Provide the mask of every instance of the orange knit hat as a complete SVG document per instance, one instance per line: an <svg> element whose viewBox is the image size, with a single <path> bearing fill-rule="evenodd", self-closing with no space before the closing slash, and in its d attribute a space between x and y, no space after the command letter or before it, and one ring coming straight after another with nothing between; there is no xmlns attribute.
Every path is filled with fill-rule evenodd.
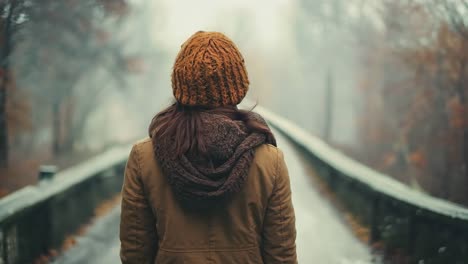
<svg viewBox="0 0 468 264"><path fill-rule="evenodd" d="M236 46L230 39L223 34L218 32L207 32L199 31L190 37L181 47L181 49L176 58L172 75L172 83L173 93L177 101L184 105L214 107L236 105L240 103L245 96L248 90L249 82L243 58Z"/></svg>

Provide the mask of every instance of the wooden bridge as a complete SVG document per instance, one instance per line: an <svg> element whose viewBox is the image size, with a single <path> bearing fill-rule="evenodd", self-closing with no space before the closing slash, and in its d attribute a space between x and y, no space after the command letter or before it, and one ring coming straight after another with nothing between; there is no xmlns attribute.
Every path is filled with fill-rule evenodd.
<svg viewBox="0 0 468 264"><path fill-rule="evenodd" d="M291 178L294 204L297 218L297 246L299 263L345 264L350 263L383 263L382 255L394 256L390 261L396 263L468 263L468 209L418 192L349 158L287 120L259 107L255 110L263 115L274 129L278 138L278 146L284 151ZM56 174L52 179L44 180L37 186L30 186L0 200L0 263L32 263L51 249L61 247L66 237L77 232L80 227L89 222L97 205L119 193L121 187L124 166L131 146L120 146L75 167ZM107 214L92 222L86 232L77 237L75 245L53 258L53 263L67 264L76 263L119 263L119 207L117 203Z"/></svg>

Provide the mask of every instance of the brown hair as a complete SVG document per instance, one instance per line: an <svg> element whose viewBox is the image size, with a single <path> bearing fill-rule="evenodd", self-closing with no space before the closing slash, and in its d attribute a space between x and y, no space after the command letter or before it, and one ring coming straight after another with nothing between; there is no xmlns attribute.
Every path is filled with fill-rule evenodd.
<svg viewBox="0 0 468 264"><path fill-rule="evenodd" d="M149 134L150 138L161 140L174 140L174 156L181 156L188 152L207 157L207 147L201 133L203 124L201 116L202 112L224 115L233 120L243 121L250 133L254 132L264 134L267 138L267 142L273 142L276 146L276 141L273 134L267 125L261 122L255 118L252 110L241 110L234 106L228 106L212 108L197 106L187 106L176 102L156 115L152 120L149 127Z"/></svg>

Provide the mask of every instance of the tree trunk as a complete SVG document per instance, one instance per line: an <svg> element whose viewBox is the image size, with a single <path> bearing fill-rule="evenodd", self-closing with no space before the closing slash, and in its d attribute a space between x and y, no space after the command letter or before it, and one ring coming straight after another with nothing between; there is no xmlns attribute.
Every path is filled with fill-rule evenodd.
<svg viewBox="0 0 468 264"><path fill-rule="evenodd" d="M71 151L74 143L73 139L74 135L73 130L73 119L71 105L72 99L68 96L66 97L61 97L60 100L55 99L52 105L53 131L53 153L55 156L66 153Z"/></svg>
<svg viewBox="0 0 468 264"><path fill-rule="evenodd" d="M331 138L332 127L333 117L333 99L334 89L333 78L332 74L331 69L328 69L327 72L326 76L325 91L325 116L324 125L323 138L328 142Z"/></svg>
<svg viewBox="0 0 468 264"><path fill-rule="evenodd" d="M465 55L461 62L459 74L459 80L456 88L460 103L463 107L464 111L464 124L462 128L462 162L463 160L462 167L462 175L464 175L466 181L468 181L468 124L466 123L468 120L468 104L466 96L467 96L468 90L464 85L467 85L466 81L466 72L467 60ZM468 52L468 41L464 41L461 51L462 51L462 54L467 54L463 52ZM464 199L468 199L468 197L463 197Z"/></svg>
<svg viewBox="0 0 468 264"><path fill-rule="evenodd" d="M6 84L8 77L2 77L2 81L0 89L0 167L5 169L8 165L8 130L7 121L6 104L7 90L6 92L7 84ZM2 74L7 75L5 72Z"/></svg>
<svg viewBox="0 0 468 264"><path fill-rule="evenodd" d="M63 146L66 151L73 151L75 142L75 137L76 137L75 133L74 122L74 98L70 97L69 96L65 102L65 106L63 118L64 118L64 144Z"/></svg>
<svg viewBox="0 0 468 264"><path fill-rule="evenodd" d="M437 128L442 134L437 133L436 136L441 137L445 142L450 136L450 118L446 110L444 111L445 106L449 97L445 92L445 84L443 83L442 76L444 75L443 68L443 55L439 50L436 55L437 59L436 63L437 68L434 80L436 91L436 104L435 108L440 110L434 113L434 120L440 120L441 126ZM430 187L436 195L447 200L451 199L453 175L453 165L451 157L451 154L453 146L444 142L440 150L443 154L443 166L442 170L445 175L438 181L431 180L431 182L437 182L434 187L434 183Z"/></svg>
<svg viewBox="0 0 468 264"><path fill-rule="evenodd" d="M11 51L11 33L13 13L15 9L16 5L16 0L11 0L9 6L8 14L4 21L3 36L3 48L1 56L2 68L2 73L0 87L0 167L5 168L8 166L9 143L8 130L7 103L7 89L10 82L10 71L9 58ZM2 7L6 9L6 4Z"/></svg>
<svg viewBox="0 0 468 264"><path fill-rule="evenodd" d="M53 151L54 155L59 155L62 151L62 128L61 109L60 105L61 106L60 102L56 101L54 101L52 105L52 115L53 121L52 119L53 125Z"/></svg>

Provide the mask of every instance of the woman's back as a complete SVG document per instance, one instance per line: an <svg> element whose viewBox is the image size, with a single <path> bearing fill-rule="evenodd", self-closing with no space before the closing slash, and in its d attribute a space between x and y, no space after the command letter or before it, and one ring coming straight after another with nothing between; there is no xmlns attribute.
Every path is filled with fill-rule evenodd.
<svg viewBox="0 0 468 264"><path fill-rule="evenodd" d="M149 138L134 145L127 164L122 192L121 241L121 259L123 263L145 264L160 263L223 263L296 263L295 241L296 233L289 178L282 152L277 148L274 136L263 118L251 111L238 110L237 106L247 94L249 83L243 57L233 42L221 33L213 32L197 32L183 44L174 64L172 79L173 94L177 102L155 116L149 127Z"/></svg>
<svg viewBox="0 0 468 264"><path fill-rule="evenodd" d="M134 210L124 210L128 215L122 215L122 222L134 223L134 228L121 228L121 235L136 238L148 237L148 241L128 239L127 251L121 253L124 261L133 259L134 255L143 256L142 252L148 252L148 258L139 263L149 263L157 251L154 263L296 263L294 214L291 203L289 180L281 151L272 145L265 144L256 148L254 158L249 170L248 176L240 192L228 202L210 210L186 209L181 205L155 159L151 140L146 139L134 146L127 169L127 175L123 194L129 201L123 200L123 206L145 208L147 212L138 216ZM157 241L152 241L151 237L159 237ZM147 216L153 214L155 219ZM154 236L149 231L154 232Z"/></svg>

